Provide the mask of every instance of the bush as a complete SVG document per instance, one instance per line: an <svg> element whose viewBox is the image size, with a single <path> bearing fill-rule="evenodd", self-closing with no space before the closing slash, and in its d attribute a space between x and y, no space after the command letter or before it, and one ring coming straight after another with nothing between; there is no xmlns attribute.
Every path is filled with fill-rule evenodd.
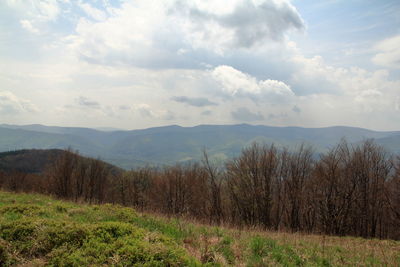
<svg viewBox="0 0 400 267"><path fill-rule="evenodd" d="M191 264L190 258L186 256L185 250L180 249L171 239L153 234L148 237L146 235L146 231L126 223L112 222L95 224L81 247L62 246L52 252L50 256L51 260L50 263L56 266L74 266L97 265L142 266L186 266Z"/></svg>
<svg viewBox="0 0 400 267"><path fill-rule="evenodd" d="M27 216L40 215L44 213L44 209L41 207L36 205L24 204L15 204L6 206L0 208L0 214L12 213L19 214Z"/></svg>
<svg viewBox="0 0 400 267"><path fill-rule="evenodd" d="M30 240L35 237L35 233L36 229L35 221L31 219L24 219L17 221L5 222L1 224L0 225L0 237L7 241L25 241Z"/></svg>
<svg viewBox="0 0 400 267"><path fill-rule="evenodd" d="M0 266L5 266L9 265L9 257L5 247L4 246L0 244Z"/></svg>

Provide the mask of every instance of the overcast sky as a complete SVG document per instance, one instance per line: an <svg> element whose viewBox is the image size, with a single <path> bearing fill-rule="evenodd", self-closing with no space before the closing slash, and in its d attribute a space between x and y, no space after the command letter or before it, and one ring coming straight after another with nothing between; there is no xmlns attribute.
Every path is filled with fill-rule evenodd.
<svg viewBox="0 0 400 267"><path fill-rule="evenodd" d="M186 126L202 124L229 124L244 123L281 126L322 127L337 125L355 126L379 130L400 130L400 1L370 0L289 1L281 0L134 0L130 1L114 0L0 0L0 123L95 127L110 127L133 129L175 124Z"/></svg>

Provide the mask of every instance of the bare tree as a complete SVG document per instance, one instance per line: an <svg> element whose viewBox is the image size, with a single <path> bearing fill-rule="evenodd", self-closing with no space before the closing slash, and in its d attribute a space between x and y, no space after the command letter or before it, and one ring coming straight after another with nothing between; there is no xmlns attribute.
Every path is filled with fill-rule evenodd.
<svg viewBox="0 0 400 267"><path fill-rule="evenodd" d="M312 149L302 144L296 152L292 153L289 159L289 166L288 176L285 180L284 184L286 200L286 214L287 226L293 231L298 231L303 230L303 226L302 217L305 211L305 197L306 187L307 183L311 176L313 166L312 153Z"/></svg>
<svg viewBox="0 0 400 267"><path fill-rule="evenodd" d="M282 169L283 165L281 161L281 155L273 145L269 146L261 146L255 143L251 146L243 150L240 157L232 160L227 163L227 185L229 189L230 198L233 204L232 207L236 210L235 215L241 221L247 224L254 225L261 225L267 228L272 226L271 213L274 210L280 217L281 209L281 195L274 197L272 193L282 192L280 176L284 173ZM280 206L275 209L273 209L274 201Z"/></svg>
<svg viewBox="0 0 400 267"><path fill-rule="evenodd" d="M316 194L318 218L324 233L330 234L343 235L347 233L348 229L346 229L353 204L355 200L355 194L357 182L348 175L352 168L350 160L351 155L348 145L343 139L340 144L325 154L321 156L320 160L316 164L314 181Z"/></svg>
<svg viewBox="0 0 400 267"><path fill-rule="evenodd" d="M109 171L106 167L105 163L97 159L90 159L89 168L87 175L87 187L86 194L85 198L87 202L91 203L95 201L102 203L104 202L105 194L105 189L107 188Z"/></svg>
<svg viewBox="0 0 400 267"><path fill-rule="evenodd" d="M70 148L61 154L56 160L53 166L48 174L53 184L53 191L55 195L61 198L67 198L71 197L72 193L72 181L78 158L78 152L73 152Z"/></svg>
<svg viewBox="0 0 400 267"><path fill-rule="evenodd" d="M223 218L222 204L221 199L221 187L222 179L219 171L217 167L212 165L209 160L207 153L205 149L203 149L203 157L202 162L207 174L207 185L209 189L209 193L208 191L210 201L209 208L209 216L210 222L213 222L219 224Z"/></svg>

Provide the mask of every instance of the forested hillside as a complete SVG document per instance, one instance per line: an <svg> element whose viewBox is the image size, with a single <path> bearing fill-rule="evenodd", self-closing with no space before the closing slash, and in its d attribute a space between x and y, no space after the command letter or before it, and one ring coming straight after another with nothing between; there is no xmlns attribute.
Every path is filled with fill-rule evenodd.
<svg viewBox="0 0 400 267"><path fill-rule="evenodd" d="M59 149L43 150L38 150L34 149L32 150L21 150L5 152L0 152L0 170L7 172L16 172L14 171L25 173L43 173L47 168L51 166L54 162L64 151Z"/></svg>
<svg viewBox="0 0 400 267"><path fill-rule="evenodd" d="M202 150L206 148L211 159L222 162L229 158L238 156L243 148L250 146L254 142L269 144L274 143L278 148L285 147L292 149L296 149L303 143L313 146L313 151L317 157L320 152L326 152L344 138L350 143L357 143L372 138L379 144L383 145L387 150L395 153L400 152L399 142L400 132L380 132L351 127L339 127L317 128L255 126L246 124L236 125L203 125L192 127L169 126L129 131L115 131L107 132L84 128L62 127L53 127L38 125L15 126L2 124L0 128L0 151L10 151L22 149L65 149L69 147L75 150L79 150L82 155L103 159L108 162L126 169L150 165L155 166L169 165L177 162L196 161L201 160Z"/></svg>

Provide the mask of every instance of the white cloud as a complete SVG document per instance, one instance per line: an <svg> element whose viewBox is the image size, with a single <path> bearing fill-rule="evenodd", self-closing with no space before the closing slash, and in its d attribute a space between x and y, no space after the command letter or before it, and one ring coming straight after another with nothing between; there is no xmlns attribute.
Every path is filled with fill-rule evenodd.
<svg viewBox="0 0 400 267"><path fill-rule="evenodd" d="M86 3L79 4L89 16L100 21L92 21L81 17L76 27L76 34L70 36L67 43L82 59L99 64L125 64L153 68L200 67L204 62L195 59L196 55L201 56L204 52L213 54L217 56L228 50L246 48L270 46L270 41L277 42L283 39L286 33L292 29L300 29L304 27L302 19L295 8L287 1L237 1L227 6L224 0L214 1L207 1L208 4L223 7L225 12L221 12L221 7L211 11L202 1L191 2L173 0L169 1L131 1L123 2L120 8L114 8L113 13L106 16L105 12L95 9Z"/></svg>
<svg viewBox="0 0 400 267"><path fill-rule="evenodd" d="M66 1L58 0L6 0L6 2L10 7L14 8L20 12L22 16L28 17L35 20L40 21L55 21L58 17L61 12L59 4Z"/></svg>
<svg viewBox="0 0 400 267"><path fill-rule="evenodd" d="M168 124L193 125L203 123L234 123L248 121L274 125L296 125L317 127L341 124L384 129L395 129L400 127L398 118L400 82L391 68L398 66L398 37L390 38L372 46L376 54L374 62L389 69L375 69L370 64L366 67L332 64L331 58L306 51L299 40L299 48L290 32L304 29L304 23L299 13L289 1L267 0L227 0L160 1L38 1L6 0L8 4L14 6L17 12L8 12L9 18L15 20L2 36L8 43L0 62L0 83L2 88L13 88L11 92L1 98L1 114L19 114L20 123L34 119L46 124L63 124L86 126L102 125L126 128L140 128ZM23 96L40 106L42 110L28 116L29 102L15 96ZM35 45L44 49L32 49L32 43L25 42L28 36ZM16 123L18 117L14 116L8 120ZM28 31L39 34L23 36ZM313 41L308 36L302 35L308 41Z"/></svg>
<svg viewBox="0 0 400 267"><path fill-rule="evenodd" d="M40 19L45 20L49 20L53 21L57 19L57 18L60 13L60 9L58 3L58 1L52 0L40 0L38 1L31 1L33 2L35 7L38 12L39 16Z"/></svg>
<svg viewBox="0 0 400 267"><path fill-rule="evenodd" d="M223 66L219 66L214 69L211 74L216 81L220 83L222 92L235 97L248 97L255 101L266 101L277 104L284 102L294 97L294 94L289 86L282 81L272 80L259 80L232 67L224 65Z"/></svg>
<svg viewBox="0 0 400 267"><path fill-rule="evenodd" d="M391 68L400 68L400 35L398 35L384 40L380 42L375 46L375 51L376 49L378 53L372 58L372 60L375 64Z"/></svg>
<svg viewBox="0 0 400 267"><path fill-rule="evenodd" d="M140 104L138 105L137 105L136 109L142 117L148 117L152 118L158 116L155 113L148 104Z"/></svg>
<svg viewBox="0 0 400 267"><path fill-rule="evenodd" d="M144 103L136 105L135 110L139 113L139 117L144 118L150 118L160 120L172 120L175 118L175 114L171 111L170 110L158 109L153 109L150 105Z"/></svg>
<svg viewBox="0 0 400 267"><path fill-rule="evenodd" d="M179 96L175 96L170 99L176 102L183 103L184 103L188 105L196 107L201 107L212 106L219 105L216 103L211 101L207 98L203 97L195 97Z"/></svg>
<svg viewBox="0 0 400 267"><path fill-rule="evenodd" d="M35 34L39 34L40 32L39 30L32 25L31 21L27 20L20 20L20 23L23 28L28 31Z"/></svg>
<svg viewBox="0 0 400 267"><path fill-rule="evenodd" d="M28 49L32 51L32 54L38 53L37 48L41 46L44 42L48 44L53 41L54 36L60 35L58 34L60 33L54 34L53 29L59 29L59 19L66 10L63 9L68 5L64 0L4 0L0 2L0 12L3 11L1 15L7 21L10 25L5 28L16 32L13 41L13 49L17 49L20 48L21 50ZM12 20L16 20L21 28L28 32L36 35L35 37L29 36L29 42L18 42L22 35L20 29L16 28L17 24ZM67 25L64 21L63 26Z"/></svg>
<svg viewBox="0 0 400 267"><path fill-rule="evenodd" d="M260 121L264 120L264 116L259 112L253 112L248 109L249 108L243 107L241 107L231 112L232 118L237 121L244 122L249 122Z"/></svg>
<svg viewBox="0 0 400 267"><path fill-rule="evenodd" d="M83 96L79 96L76 100L79 106L87 108L96 109L100 109L101 107L101 105L96 101Z"/></svg>
<svg viewBox="0 0 400 267"><path fill-rule="evenodd" d="M264 46L266 42L282 40L288 30L302 30L304 27L304 23L294 6L288 1L234 1L228 5L223 1L214 1L221 5L214 4L215 9L213 9L212 1L204 1L207 3L199 4L199 0L186 5L186 9L179 6L180 11L185 10L187 15L190 19L187 23L182 23L186 38L191 45L196 48L203 48L211 50L220 54L232 48L251 48L255 46Z"/></svg>
<svg viewBox="0 0 400 267"><path fill-rule="evenodd" d="M81 9L91 18L98 21L102 21L106 19L107 17L106 13L101 10L94 7L88 3L85 3L81 1L78 4Z"/></svg>
<svg viewBox="0 0 400 267"><path fill-rule="evenodd" d="M35 112L37 112L39 109L33 104L28 100L19 98L11 92L9 91L0 91L0 114L5 115L16 115L20 113Z"/></svg>
<svg viewBox="0 0 400 267"><path fill-rule="evenodd" d="M84 18L80 19L76 27L76 35L72 35L68 37L67 44L83 59L106 65L116 63L131 63L134 65L135 60L144 61L153 53L157 55L157 51L152 51L152 36L156 33L158 25L162 24L165 16L164 9L155 2L149 1L144 1L140 2L127 2L123 4L121 8L116 11L115 15L109 17L106 21L94 22Z"/></svg>

